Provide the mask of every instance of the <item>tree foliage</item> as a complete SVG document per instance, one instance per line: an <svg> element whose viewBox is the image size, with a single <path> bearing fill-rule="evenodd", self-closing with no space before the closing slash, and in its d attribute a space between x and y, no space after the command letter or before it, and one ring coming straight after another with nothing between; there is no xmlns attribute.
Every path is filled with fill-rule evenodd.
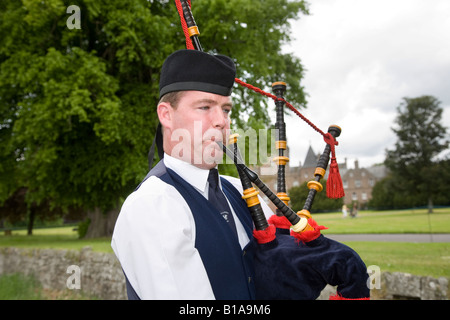
<svg viewBox="0 0 450 320"><path fill-rule="evenodd" d="M28 203L48 202L51 207L81 207L86 209L101 208L105 211L118 206L123 199L145 175L147 168L147 153L157 125L156 108L158 93L159 72L165 57L175 50L185 48L185 43L174 1L122 0L47 0L43 1L23 0L4 0L0 5L0 205L19 188L27 188L26 199ZM290 41L289 20L309 11L304 1L272 0L192 0L192 9L201 33L200 39L206 51L229 55L235 59L240 79L261 87L269 86L273 81L285 80L289 85L289 100L300 106L306 106L304 91L300 84L303 69L299 59L289 54L280 54L280 46ZM269 125L266 102L259 96L237 87L234 96L236 104L232 117L234 125L239 127ZM81 11L81 29L68 29L66 22L70 15L65 11L69 5L78 5Z"/></svg>
<svg viewBox="0 0 450 320"><path fill-rule="evenodd" d="M404 100L397 109L398 115L395 121L397 127L392 129L397 136L397 140L394 150L387 150L386 164L392 171L396 171L409 177L416 177L417 169L429 167L433 162L435 157L449 146L446 134L447 129L441 124L442 110L440 103L435 97L429 96L422 96L417 98L404 98Z"/></svg>
<svg viewBox="0 0 450 320"><path fill-rule="evenodd" d="M431 208L434 198L444 201L439 196L447 183L443 178L449 175L444 168L448 167L447 161L437 158L440 153L448 148L449 142L445 127L441 124L442 110L440 103L434 96L422 96L415 98L405 98L397 109L398 115L395 121L397 126L393 130L397 136L397 141L393 150L387 150L385 164L393 174L374 188L372 203L381 202L380 198L385 197L383 201L395 207L415 206L428 204Z"/></svg>
<svg viewBox="0 0 450 320"><path fill-rule="evenodd" d="M410 192L415 189L414 182L394 175L390 175L376 183L372 191L372 197L369 203L369 207L380 210L391 209L399 209L415 207L422 207L428 204L428 193L418 192ZM432 164L428 169L430 175L435 178L434 183L435 187L432 195L433 205L437 205L446 206L450 205L450 176L450 159L444 159Z"/></svg>

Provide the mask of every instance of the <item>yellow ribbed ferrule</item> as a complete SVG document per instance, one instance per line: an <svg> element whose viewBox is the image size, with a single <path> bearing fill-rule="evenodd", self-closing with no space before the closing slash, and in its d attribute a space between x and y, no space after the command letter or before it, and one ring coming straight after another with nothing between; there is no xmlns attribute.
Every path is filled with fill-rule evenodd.
<svg viewBox="0 0 450 320"><path fill-rule="evenodd" d="M237 143L237 139L239 136L239 134L235 133L236 134L231 134L229 137L228 142L229 144L233 144Z"/></svg>
<svg viewBox="0 0 450 320"><path fill-rule="evenodd" d="M288 161L289 163L289 158L285 156L277 156L279 157L274 157L273 160L277 165L286 165Z"/></svg>
<svg viewBox="0 0 450 320"><path fill-rule="evenodd" d="M323 187L321 183L317 181L316 181L312 180L314 181L310 181L307 183L307 187L310 189L314 189L318 191L319 192L321 192L323 189Z"/></svg>
<svg viewBox="0 0 450 320"><path fill-rule="evenodd" d="M337 125L333 124L334 125L330 125L329 128L333 127L337 128L341 131L342 131L341 127Z"/></svg>
<svg viewBox="0 0 450 320"><path fill-rule="evenodd" d="M190 37L197 35L199 35L200 34L197 26L193 26L188 28L188 32Z"/></svg>
<svg viewBox="0 0 450 320"><path fill-rule="evenodd" d="M280 192L278 194L277 192L277 197L281 200L282 200L287 206L290 200L290 198L286 193Z"/></svg>
<svg viewBox="0 0 450 320"><path fill-rule="evenodd" d="M320 175L322 179L325 175L326 170L322 168L318 167L316 167L315 170L314 175Z"/></svg>
<svg viewBox="0 0 450 320"><path fill-rule="evenodd" d="M286 82L281 81L277 81L277 82L272 83L272 87L278 85L282 85L286 86L287 85Z"/></svg>
<svg viewBox="0 0 450 320"><path fill-rule="evenodd" d="M247 206L250 207L260 204L259 198L258 197L259 191L252 187L253 188L251 188L244 190L242 198L247 202Z"/></svg>
<svg viewBox="0 0 450 320"><path fill-rule="evenodd" d="M301 209L303 210L299 211L296 213L299 217L309 219L312 217L309 211L305 209Z"/></svg>
<svg viewBox="0 0 450 320"><path fill-rule="evenodd" d="M314 229L311 225L307 224L303 231L314 230Z"/></svg>
<svg viewBox="0 0 450 320"><path fill-rule="evenodd" d="M276 145L276 149L282 149L286 150L287 146L287 141L281 140L275 142Z"/></svg>

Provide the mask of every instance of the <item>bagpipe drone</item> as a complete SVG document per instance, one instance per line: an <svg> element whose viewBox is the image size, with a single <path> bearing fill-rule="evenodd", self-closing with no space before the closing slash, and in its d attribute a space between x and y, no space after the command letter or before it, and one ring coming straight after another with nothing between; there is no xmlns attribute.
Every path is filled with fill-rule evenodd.
<svg viewBox="0 0 450 320"><path fill-rule="evenodd" d="M258 244L255 254L255 282L257 299L298 299L309 300L316 299L327 284L337 287L337 293L329 299L370 299L367 268L357 253L349 247L322 235L320 231L326 228L317 224L310 214L315 195L324 189L320 181L324 177L331 157L330 169L327 182L327 196L331 198L342 198L344 193L335 155L336 138L341 134L341 128L331 124L326 134L313 124L283 98L286 88L285 82L277 82L272 85L274 94L267 93L236 78L237 83L273 99L276 106L276 119L275 127L278 133L276 144L278 155L274 160L278 166L277 179L277 194L273 193L259 178L257 174L247 167L242 159L237 144L238 135L232 135L229 142L230 148L219 143L228 157L232 159L237 169L243 188L243 198L246 202L252 217L255 227L253 234ZM288 205L290 199L286 193L285 174L285 166L289 160L285 153L287 147L284 114L285 105L323 136L326 146L318 161L313 180L308 183L309 192L302 210L296 213ZM203 51L198 37L199 32L191 11L190 0L175 0L186 40L187 49ZM276 213L267 220L263 212L258 196L259 192L254 185L276 206Z"/></svg>

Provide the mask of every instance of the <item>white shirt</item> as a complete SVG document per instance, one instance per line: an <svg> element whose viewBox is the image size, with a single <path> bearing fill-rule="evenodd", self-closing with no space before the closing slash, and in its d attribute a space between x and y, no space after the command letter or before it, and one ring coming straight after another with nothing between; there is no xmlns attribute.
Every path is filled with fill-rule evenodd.
<svg viewBox="0 0 450 320"><path fill-rule="evenodd" d="M123 205L114 229L111 245L131 285L141 299L215 299L206 271L198 251L195 247L195 222L189 206L175 188L156 177L152 176L142 183L139 189L128 196ZM173 170L198 191L207 198L208 192L208 185L207 178L210 170L200 169L188 163L165 154L164 161L165 166ZM245 246L249 240L244 228L232 209L235 220L241 247ZM240 180L232 177L224 177L229 181L242 193L242 186ZM273 214L264 201L260 200L267 217Z"/></svg>

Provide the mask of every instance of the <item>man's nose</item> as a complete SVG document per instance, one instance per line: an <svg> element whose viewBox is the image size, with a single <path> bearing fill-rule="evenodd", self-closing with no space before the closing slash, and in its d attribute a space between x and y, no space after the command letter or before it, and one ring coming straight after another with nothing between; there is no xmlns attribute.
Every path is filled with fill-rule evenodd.
<svg viewBox="0 0 450 320"><path fill-rule="evenodd" d="M227 122L227 114L223 111L221 107L214 108L211 115L211 121L214 128L223 128L226 126Z"/></svg>

